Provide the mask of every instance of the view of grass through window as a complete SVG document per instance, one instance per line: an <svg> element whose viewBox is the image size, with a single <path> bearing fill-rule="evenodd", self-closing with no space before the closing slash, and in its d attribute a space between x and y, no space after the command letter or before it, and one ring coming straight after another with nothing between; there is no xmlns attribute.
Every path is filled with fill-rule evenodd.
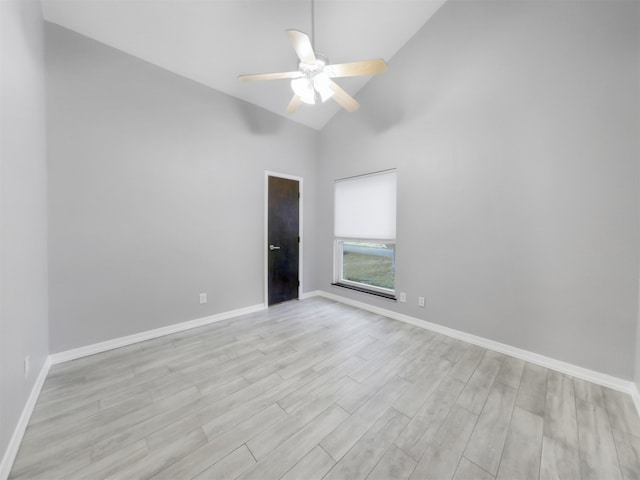
<svg viewBox="0 0 640 480"><path fill-rule="evenodd" d="M343 247L343 279L350 281L387 289L395 289L395 245L358 242L344 242Z"/></svg>

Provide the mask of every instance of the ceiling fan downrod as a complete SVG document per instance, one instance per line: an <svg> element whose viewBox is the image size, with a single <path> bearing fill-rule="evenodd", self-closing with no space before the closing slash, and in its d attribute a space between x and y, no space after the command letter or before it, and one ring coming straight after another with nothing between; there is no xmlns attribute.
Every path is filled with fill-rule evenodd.
<svg viewBox="0 0 640 480"><path fill-rule="evenodd" d="M315 9L314 4L315 6L315 0L311 0L311 42L312 48L315 52Z"/></svg>

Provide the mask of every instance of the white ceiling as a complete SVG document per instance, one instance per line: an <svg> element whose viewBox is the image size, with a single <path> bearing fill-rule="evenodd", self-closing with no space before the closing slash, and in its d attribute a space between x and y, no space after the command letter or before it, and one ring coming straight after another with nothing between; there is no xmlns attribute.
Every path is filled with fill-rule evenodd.
<svg viewBox="0 0 640 480"><path fill-rule="evenodd" d="M333 101L313 106L303 105L299 111L289 117L284 111L293 94L287 80L244 82L236 80L239 74L297 70L297 59L288 40L286 29L294 28L311 34L311 0L43 0L43 13L46 20L138 57L163 68L316 129L321 129L340 109ZM390 59L425 23L446 0L315 0L315 50L328 57L331 64L377 58ZM337 83L354 96L370 77L339 78Z"/></svg>

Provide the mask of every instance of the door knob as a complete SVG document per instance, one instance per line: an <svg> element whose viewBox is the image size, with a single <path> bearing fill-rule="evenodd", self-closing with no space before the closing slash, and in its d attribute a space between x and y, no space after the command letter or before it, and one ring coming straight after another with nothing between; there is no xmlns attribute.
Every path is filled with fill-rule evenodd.
<svg viewBox="0 0 640 480"><path fill-rule="evenodd" d="M281 248L279 246L269 245L269 248L271 251L278 250Z"/></svg>

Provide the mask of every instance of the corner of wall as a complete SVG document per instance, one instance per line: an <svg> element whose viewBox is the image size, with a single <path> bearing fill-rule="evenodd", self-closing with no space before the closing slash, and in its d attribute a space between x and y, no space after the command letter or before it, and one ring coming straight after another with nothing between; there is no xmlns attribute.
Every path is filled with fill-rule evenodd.
<svg viewBox="0 0 640 480"><path fill-rule="evenodd" d="M50 359L47 358L39 373L35 383L28 398L17 425L13 432L11 439L0 463L0 480L6 480L9 476L30 419L47 376L51 365Z"/></svg>
<svg viewBox="0 0 640 480"><path fill-rule="evenodd" d="M0 2L0 55L2 62L0 73L0 121L2 141L0 147L1 178L0 197L0 259L0 299L0 381L2 385L0 403L0 480L8 476L39 393L49 368L48 282L47 215L47 141L44 50L44 23L40 1L7 0Z"/></svg>

